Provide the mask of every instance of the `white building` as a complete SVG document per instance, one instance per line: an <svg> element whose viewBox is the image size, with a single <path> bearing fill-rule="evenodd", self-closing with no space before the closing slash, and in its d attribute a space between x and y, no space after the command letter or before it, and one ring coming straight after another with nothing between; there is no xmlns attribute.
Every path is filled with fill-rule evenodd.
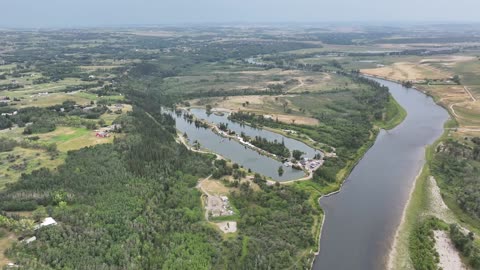
<svg viewBox="0 0 480 270"><path fill-rule="evenodd" d="M35 230L36 230L43 227L52 225L56 225L57 223L52 217L48 217L44 219L43 222L35 226Z"/></svg>

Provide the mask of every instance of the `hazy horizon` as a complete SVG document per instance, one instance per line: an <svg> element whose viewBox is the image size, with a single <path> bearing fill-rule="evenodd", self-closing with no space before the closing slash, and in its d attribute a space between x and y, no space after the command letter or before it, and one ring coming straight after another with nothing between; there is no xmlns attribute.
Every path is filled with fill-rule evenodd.
<svg viewBox="0 0 480 270"><path fill-rule="evenodd" d="M374 23L467 23L480 22L476 11L480 9L480 0L459 0L452 4L451 0L425 0L420 3L413 0L406 0L394 2L389 1L369 0L358 1L352 0L341 0L322 2L311 0L298 0L294 2L277 0L245 0L241 2L228 2L224 0L212 0L198 1L190 0L164 1L142 0L138 1L124 0L104 0L100 2L92 0L47 0L43 1L33 0L16 0L2 3L3 14L0 18L0 27L17 27L34 28L57 27L78 27L144 25L212 24L226 24L233 23L256 24L287 23Z"/></svg>

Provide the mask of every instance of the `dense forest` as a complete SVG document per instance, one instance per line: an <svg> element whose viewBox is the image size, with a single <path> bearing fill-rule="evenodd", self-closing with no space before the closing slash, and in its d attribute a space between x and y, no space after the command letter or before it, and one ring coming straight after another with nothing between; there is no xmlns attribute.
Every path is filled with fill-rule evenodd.
<svg viewBox="0 0 480 270"><path fill-rule="evenodd" d="M328 182L335 182L337 173L354 157L359 148L366 144L371 137L373 126L373 122L381 120L390 97L387 88L374 81L363 78L354 73L345 73L345 76L349 76L357 82L362 83L365 87L359 91L344 90L333 93L326 92L318 95L327 95L330 97L334 97L332 102L326 106L327 110L312 111L313 117L319 120L320 124L316 126L283 123L271 118L266 118L261 115L253 113L240 111L229 115L230 120L241 122L246 122L254 126L266 126L274 128L295 130L300 133L307 135L314 140L322 142L336 148L337 158L330 158L326 160L323 166L314 172L314 180L321 183ZM307 103L311 107L315 107L314 103L318 102L315 95L306 94L302 95L299 102ZM348 95L348 99L341 97Z"/></svg>
<svg viewBox="0 0 480 270"><path fill-rule="evenodd" d="M41 169L30 174L24 174L18 182L9 185L0 195L0 209L4 211L31 211L45 208L45 215L53 216L61 225L25 231L23 237L36 236L37 240L29 244L17 243L8 252L8 256L26 269L262 269L306 268L310 257L298 252L315 245L316 240L311 231L313 216L320 214L308 203L308 194L292 186L271 187L259 180L260 190L255 191L243 183L232 197L232 201L240 211L239 234L224 241L218 232L210 227L204 218L199 192L195 187L199 178L207 176L221 167L220 163L214 162L211 157L191 152L173 140L176 135L173 118L160 112L160 105L171 106L176 98L166 97L160 89L149 89L141 87L149 78L158 75L163 71L159 70L138 78L125 77L122 82L124 92L135 108L133 112L120 120L125 137L115 139L114 143L90 147L69 153L65 163L56 170ZM68 109L62 113L67 114L75 110L71 103L61 105ZM34 114L44 113L39 109L27 120L36 123ZM44 112L60 117L51 108ZM132 70L133 75L139 76L140 71ZM227 170L219 175L232 173Z"/></svg>
<svg viewBox="0 0 480 270"><path fill-rule="evenodd" d="M448 193L463 211L478 219L480 218L480 203L478 200L480 193L480 138L473 138L471 141L471 146L452 140L448 140L444 142L437 147L437 152L433 161L433 173L442 186Z"/></svg>
<svg viewBox="0 0 480 270"><path fill-rule="evenodd" d="M106 32L96 33L60 31L15 33L4 45L16 48L2 57L3 64L13 64L5 78L17 78L30 88L52 85L63 95L79 94L85 98L94 96L95 101L82 104L68 99L42 107L18 105L37 96L17 100L15 95L24 90L22 84L4 84L0 88L18 91L0 109L0 128L20 128L25 141L0 140L0 152L10 151L18 146L43 147L51 156L59 155L55 144L37 146L39 138L63 127L84 127L93 130L105 123L101 116L109 113L109 104L120 100L134 109L111 121L121 125L122 134L114 139L112 144L103 144L63 153L66 162L55 169L44 168L23 174L18 182L8 184L0 193L0 234L3 229L13 230L22 240L33 236L37 239L29 244L19 241L6 251L8 258L24 269L303 269L310 268L313 253L318 247L318 234L321 212L315 198L324 185L337 181L338 172L347 166L375 134L373 123L382 119L389 97L387 89L352 72L343 71L341 62L332 61L328 64L297 64L292 54L282 52L322 47L311 40L334 44L352 44L371 37L363 34L311 34L307 42L274 38L266 40L240 38L236 40L225 39L219 29L210 29L219 32L190 35L175 28L180 35L161 37ZM174 119L161 111L161 107L171 108L192 98L243 95L280 95L301 82L290 78L266 84L263 90L244 87L205 88L196 92L183 86L172 90L167 82L205 76L199 81L217 83L210 73L220 77L224 67L236 73L253 70L269 73L296 69L300 72L333 72L362 87L358 89L330 89L319 93L299 92L291 103L298 107L315 109L301 112L319 121L317 126L284 123L255 114L239 112L231 115L232 120L251 124L295 131L335 150L338 158L328 158L314 176L315 192L300 185L267 184L265 178L257 174L247 182L247 169L223 160L215 160L214 155L195 153L175 141L177 135ZM206 220L200 192L197 187L198 180L209 176L220 179L230 191L229 198L236 211L237 233L223 234ZM292 155L283 143L258 137L250 142L267 151L286 158ZM36 222L47 216L53 217L59 224L34 230L28 220L11 211L28 211ZM247 63L246 58L265 56L266 64ZM208 126L197 118L194 125L199 128ZM319 100L329 100L325 106L318 106ZM294 157L299 160L303 153L296 151ZM71 85L60 86L67 81L76 81ZM228 125L219 125L222 130L228 131ZM103 68L92 70L85 67L98 66ZM227 83L230 75L221 75ZM108 98L117 94L117 100ZM35 39L35 46L28 45Z"/></svg>

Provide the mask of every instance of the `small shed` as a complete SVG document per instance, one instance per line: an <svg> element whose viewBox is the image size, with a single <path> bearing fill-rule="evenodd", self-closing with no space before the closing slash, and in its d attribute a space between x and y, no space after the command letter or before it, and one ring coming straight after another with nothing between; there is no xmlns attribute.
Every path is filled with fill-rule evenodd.
<svg viewBox="0 0 480 270"><path fill-rule="evenodd" d="M35 226L35 230L36 230L43 227L52 225L56 225L57 223L52 217L48 217L46 218L42 221L43 222Z"/></svg>

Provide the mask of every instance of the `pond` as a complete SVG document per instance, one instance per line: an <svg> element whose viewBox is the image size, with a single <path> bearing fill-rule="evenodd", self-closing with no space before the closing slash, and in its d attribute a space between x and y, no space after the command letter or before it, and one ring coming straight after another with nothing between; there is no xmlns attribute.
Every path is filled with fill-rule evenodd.
<svg viewBox="0 0 480 270"><path fill-rule="evenodd" d="M225 138L215 133L211 129L197 128L193 123L189 123L183 116L170 112L176 121L176 128L182 133L186 133L191 144L195 141L199 142L201 147L218 154L246 168L271 178L276 181L283 182L298 179L305 176L305 172L293 168L285 165L281 162L277 160L258 153L258 152L241 144L236 140ZM321 152L314 149L299 141L284 136L267 130L254 128L246 125L241 125L229 120L226 115L221 116L213 114L208 115L204 109L191 109L190 111L196 118L205 120L211 123L217 124L221 122L228 123L228 128L238 133L243 132L250 137L259 136L266 138L271 141L276 140L279 142L284 141L286 147L290 150L299 150L305 153L305 157L313 158L315 154ZM284 172L280 177L277 169L282 165Z"/></svg>

